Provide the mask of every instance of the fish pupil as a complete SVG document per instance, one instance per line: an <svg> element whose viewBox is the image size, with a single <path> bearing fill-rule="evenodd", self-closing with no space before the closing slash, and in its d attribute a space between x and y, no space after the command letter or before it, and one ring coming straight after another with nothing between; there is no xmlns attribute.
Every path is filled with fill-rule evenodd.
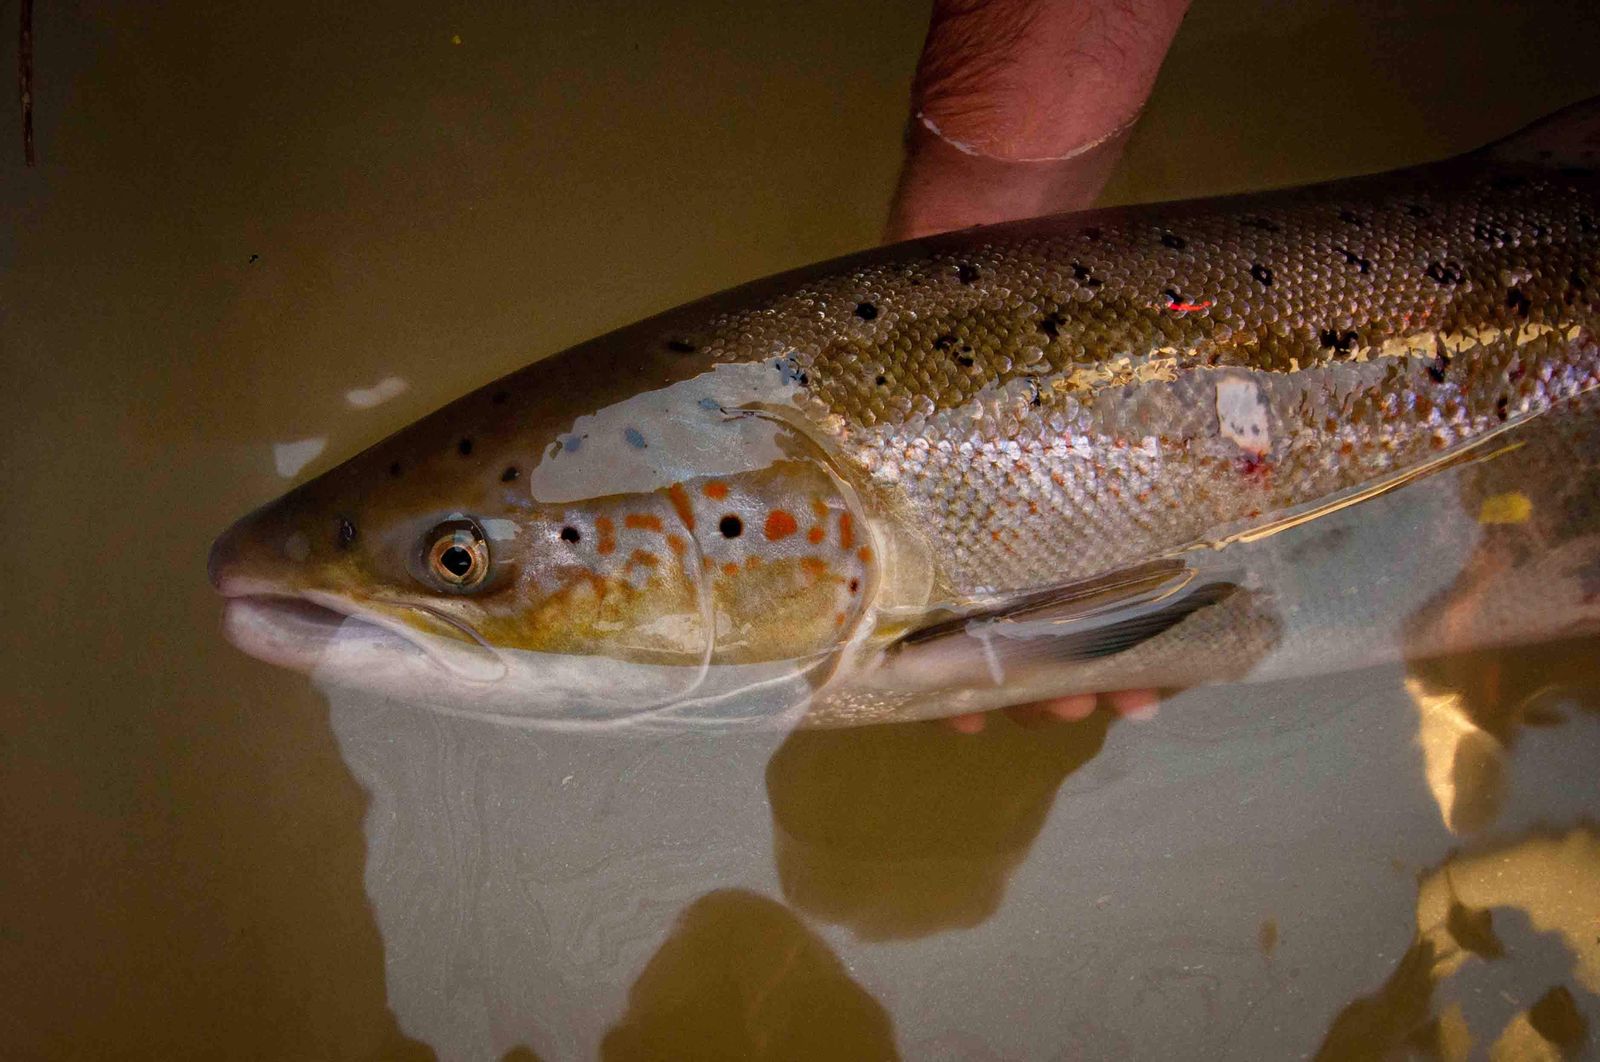
<svg viewBox="0 0 1600 1062"><path fill-rule="evenodd" d="M465 577L473 566L473 554L464 547L457 545L446 548L440 555L440 564L453 575L459 578Z"/></svg>

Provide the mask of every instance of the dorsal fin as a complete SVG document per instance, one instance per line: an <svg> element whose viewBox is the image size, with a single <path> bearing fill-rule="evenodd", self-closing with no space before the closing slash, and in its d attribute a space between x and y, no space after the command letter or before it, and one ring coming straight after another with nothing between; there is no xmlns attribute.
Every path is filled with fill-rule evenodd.
<svg viewBox="0 0 1600 1062"><path fill-rule="evenodd" d="M1571 105L1541 119L1511 135L1484 147L1477 154L1498 161L1562 167L1600 167L1600 97L1594 97Z"/></svg>

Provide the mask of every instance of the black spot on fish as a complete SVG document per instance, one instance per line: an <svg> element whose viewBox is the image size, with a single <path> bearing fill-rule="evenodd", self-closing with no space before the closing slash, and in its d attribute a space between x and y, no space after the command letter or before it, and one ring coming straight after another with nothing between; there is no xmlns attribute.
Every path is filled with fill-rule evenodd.
<svg viewBox="0 0 1600 1062"><path fill-rule="evenodd" d="M1347 264L1355 266L1361 274L1369 273L1372 264L1370 260L1346 248L1339 247L1335 248L1344 258Z"/></svg>
<svg viewBox="0 0 1600 1062"><path fill-rule="evenodd" d="M1502 395L1496 399L1495 408L1496 414L1499 420L1505 422L1508 418L1509 397Z"/></svg>
<svg viewBox="0 0 1600 1062"><path fill-rule="evenodd" d="M694 344L682 339L676 338L667 340L666 345L667 349L675 353L684 354L695 353L697 348Z"/></svg>
<svg viewBox="0 0 1600 1062"><path fill-rule="evenodd" d="M505 404L509 398L509 392L501 390L494 393L491 398L492 403L498 405Z"/></svg>
<svg viewBox="0 0 1600 1062"><path fill-rule="evenodd" d="M1474 238L1481 242L1497 247L1509 244L1512 238L1508 232L1486 222L1481 221L1474 224L1473 231Z"/></svg>
<svg viewBox="0 0 1600 1062"><path fill-rule="evenodd" d="M1432 211L1424 205L1413 203L1405 205L1405 213L1412 218L1425 219L1432 217Z"/></svg>
<svg viewBox="0 0 1600 1062"><path fill-rule="evenodd" d="M1039 321L1038 327L1052 342L1059 337L1060 329L1065 322L1065 318L1058 313L1051 313Z"/></svg>
<svg viewBox="0 0 1600 1062"><path fill-rule="evenodd" d="M975 360L971 355L963 354L956 357L957 362L964 367L970 367L975 364Z"/></svg>
<svg viewBox="0 0 1600 1062"><path fill-rule="evenodd" d="M1167 301L1168 305L1187 303L1188 301L1177 289L1173 288L1163 289L1162 294Z"/></svg>
<svg viewBox="0 0 1600 1062"><path fill-rule="evenodd" d="M1186 246L1186 240L1178 235L1171 233L1163 233L1160 239L1163 246L1175 250L1183 250Z"/></svg>
<svg viewBox="0 0 1600 1062"><path fill-rule="evenodd" d="M1580 232L1586 234L1593 234L1597 231L1597 227L1592 216L1586 213L1579 213L1577 216L1577 223Z"/></svg>
<svg viewBox="0 0 1600 1062"><path fill-rule="evenodd" d="M1338 212L1338 216L1341 221L1348 224L1358 226L1364 225L1364 219L1352 211L1346 209L1342 209Z"/></svg>
<svg viewBox="0 0 1600 1062"><path fill-rule="evenodd" d="M1567 290L1563 294L1564 304L1570 306L1580 298L1586 287L1586 283L1576 268L1569 273Z"/></svg>
<svg viewBox="0 0 1600 1062"><path fill-rule="evenodd" d="M1257 216L1248 216L1241 219L1241 224L1264 231L1274 233L1281 231L1280 226L1270 220Z"/></svg>
<svg viewBox="0 0 1600 1062"><path fill-rule="evenodd" d="M887 383L887 377L881 374L876 377L875 382L877 386L885 386Z"/></svg>
<svg viewBox="0 0 1600 1062"><path fill-rule="evenodd" d="M337 542L340 548L349 549L355 542L357 535L356 525L349 518L341 518L338 523L337 534Z"/></svg>
<svg viewBox="0 0 1600 1062"><path fill-rule="evenodd" d="M514 466L508 466L502 473L500 477L501 482L511 482L516 480L520 474L518 469Z"/></svg>
<svg viewBox="0 0 1600 1062"><path fill-rule="evenodd" d="M1465 278L1460 266L1455 263L1439 261L1433 261L1426 267L1426 275L1438 283L1445 285L1460 285Z"/></svg>
<svg viewBox="0 0 1600 1062"><path fill-rule="evenodd" d="M860 581L856 578L852 578L848 584L848 591L853 594L859 591L860 585Z"/></svg>
<svg viewBox="0 0 1600 1062"><path fill-rule="evenodd" d="M1531 311L1531 303L1527 296L1518 288L1512 286L1507 293L1507 305L1523 317L1528 317Z"/></svg>
<svg viewBox="0 0 1600 1062"><path fill-rule="evenodd" d="M635 428L630 426L624 430L624 438L628 445L636 449L643 449L647 447L647 443L643 435Z"/></svg>
<svg viewBox="0 0 1600 1062"><path fill-rule="evenodd" d="M399 461L389 464L388 472L391 477L399 477L402 473L402 467Z"/></svg>
<svg viewBox="0 0 1600 1062"><path fill-rule="evenodd" d="M855 316L865 321L871 321L876 319L879 314L878 308L873 304L869 302L862 302L857 304L854 311Z"/></svg>
<svg viewBox="0 0 1600 1062"><path fill-rule="evenodd" d="M957 265L957 277L961 284L968 285L973 283L979 278L979 272L976 266L966 263L962 263Z"/></svg>
<svg viewBox="0 0 1600 1062"><path fill-rule="evenodd" d="M560 533L560 538L566 542L575 544L581 541L581 535L577 528L570 526L564 526Z"/></svg>
<svg viewBox="0 0 1600 1062"><path fill-rule="evenodd" d="M742 520L736 515L730 514L722 517L718 525L720 533L725 537L730 539L737 537L742 533L743 527Z"/></svg>
<svg viewBox="0 0 1600 1062"><path fill-rule="evenodd" d="M253 264L260 260L260 255L257 253L253 253L249 255L248 264Z"/></svg>
<svg viewBox="0 0 1600 1062"><path fill-rule="evenodd" d="M800 368L797 362L792 358L776 359L773 364L783 376L785 383L798 384L804 387L809 381L808 374Z"/></svg>
<svg viewBox="0 0 1600 1062"><path fill-rule="evenodd" d="M1040 385L1036 377L1028 377L1027 381L1030 391L1030 406L1037 408L1042 404L1042 394Z"/></svg>
<svg viewBox="0 0 1600 1062"><path fill-rule="evenodd" d="M458 453L463 457L468 456L473 452L473 442L471 438L463 437L457 444Z"/></svg>
<svg viewBox="0 0 1600 1062"><path fill-rule="evenodd" d="M1358 340L1358 332L1351 330L1341 332L1333 329L1324 329L1319 334L1319 340L1322 347L1326 349L1331 349L1340 354L1347 354L1351 352Z"/></svg>
<svg viewBox="0 0 1600 1062"><path fill-rule="evenodd" d="M1441 351L1436 356L1433 363L1428 366L1427 373L1432 380L1437 383L1443 383L1446 377L1446 371L1451 363L1449 355Z"/></svg>
<svg viewBox="0 0 1600 1062"><path fill-rule="evenodd" d="M940 351L947 351L955 345L956 341L956 336L950 333L946 333L937 337L934 341L934 348ZM882 379L880 376L880 383Z"/></svg>
<svg viewBox="0 0 1600 1062"><path fill-rule="evenodd" d="M1265 286L1271 286L1273 282L1273 274L1271 269L1261 264L1257 263L1252 265L1250 271L1253 278L1257 281Z"/></svg>

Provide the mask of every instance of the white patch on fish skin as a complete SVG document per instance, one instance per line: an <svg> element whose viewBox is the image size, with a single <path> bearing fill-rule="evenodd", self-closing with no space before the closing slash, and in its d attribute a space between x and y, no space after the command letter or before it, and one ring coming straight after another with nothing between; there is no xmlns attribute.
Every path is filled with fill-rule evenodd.
<svg viewBox="0 0 1600 1062"><path fill-rule="evenodd" d="M765 414L740 413L742 407L770 408L791 405L802 374L788 357L776 356L760 362L720 365L697 377L631 397L577 418L549 449L527 476L532 499L545 504L571 503L614 494L649 493L686 480L709 476L729 476L766 467L785 456L778 440L788 430Z"/></svg>
<svg viewBox="0 0 1600 1062"><path fill-rule="evenodd" d="M521 526L516 521L500 518L488 518L481 521L481 525L488 538L495 540L508 540L516 538L521 530Z"/></svg>
<svg viewBox="0 0 1600 1062"><path fill-rule="evenodd" d="M397 376L390 376L367 388L358 388L347 391L344 398L351 407L359 409L368 409L373 408L398 396L408 390L409 385L407 381Z"/></svg>
<svg viewBox="0 0 1600 1062"><path fill-rule="evenodd" d="M1271 448L1267 402L1256 382L1235 376L1227 376L1217 381L1217 410L1221 434L1245 451L1259 457L1264 456Z"/></svg>
<svg viewBox="0 0 1600 1062"><path fill-rule="evenodd" d="M328 443L326 437L315 437L306 439L273 444L273 455L275 469L280 476L287 479L295 477L304 467L322 453Z"/></svg>
<svg viewBox="0 0 1600 1062"><path fill-rule="evenodd" d="M310 555L310 545L309 540L303 532L296 531L290 534L285 540L283 547L284 555L292 561L298 563L304 562Z"/></svg>

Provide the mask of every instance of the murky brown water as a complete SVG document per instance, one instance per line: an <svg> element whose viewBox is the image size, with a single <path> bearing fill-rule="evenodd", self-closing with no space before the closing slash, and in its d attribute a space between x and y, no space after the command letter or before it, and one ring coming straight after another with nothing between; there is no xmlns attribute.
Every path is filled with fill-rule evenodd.
<svg viewBox="0 0 1600 1062"><path fill-rule="evenodd" d="M1153 719L959 735L938 729L632 738L514 732L317 689L228 648L202 565L209 538L237 513L281 491L298 460L314 472L462 391L562 346L702 292L873 242L895 174L905 85L920 41L925 4L443 6L61 5L35 0L39 168L24 171L15 116L0 124L0 316L4 607L0 1052L10 1057L752 1057L951 1058L1367 1056L1379 1050L1593 1053L1600 1031L1600 697L1594 645L1568 645L1297 683L1192 691ZM1469 147L1600 88L1588 4L1202 3L1185 26L1109 197L1133 201L1275 185L1390 167Z"/></svg>

